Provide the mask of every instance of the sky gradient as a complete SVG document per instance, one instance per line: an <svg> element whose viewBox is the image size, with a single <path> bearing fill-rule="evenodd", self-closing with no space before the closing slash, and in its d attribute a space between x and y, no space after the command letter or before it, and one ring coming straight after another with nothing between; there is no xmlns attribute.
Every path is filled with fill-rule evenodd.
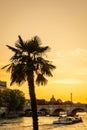
<svg viewBox="0 0 87 130"><path fill-rule="evenodd" d="M14 44L18 39L18 35L22 35L20 36L25 40L27 40L38 34L43 44L41 45L45 46L47 45L51 48L50 52L47 53L48 59L52 61L55 66L56 64L56 70L54 70L53 74L53 78L48 78L48 84L45 86L39 86L41 87L36 86L36 94L37 98L44 98L48 100L52 97L53 94L56 99L62 98L60 99L65 100L70 100L70 93L74 94L73 95L73 101L78 102L87 103L87 0L6 0L0 0L0 65L1 67L9 63L9 60L12 55L12 52L5 46L8 45L14 46ZM9 88L10 86L10 75L3 70L0 70L0 80L8 81L7 82ZM20 89L24 91L26 95L27 98L28 96L27 84L25 83ZM10 88L17 88L16 84L14 86Z"/></svg>

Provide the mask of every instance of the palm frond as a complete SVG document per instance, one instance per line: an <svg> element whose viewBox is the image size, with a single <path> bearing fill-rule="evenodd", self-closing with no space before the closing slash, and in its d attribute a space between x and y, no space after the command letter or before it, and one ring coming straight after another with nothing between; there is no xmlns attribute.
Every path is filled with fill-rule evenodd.
<svg viewBox="0 0 87 130"><path fill-rule="evenodd" d="M19 51L15 48L8 45L6 45L9 49L16 53Z"/></svg>
<svg viewBox="0 0 87 130"><path fill-rule="evenodd" d="M52 76L50 77L54 76L52 74L52 70L55 69L55 66L51 64L47 63L45 65L44 63L41 69L41 72L46 75L48 76Z"/></svg>
<svg viewBox="0 0 87 130"><path fill-rule="evenodd" d="M52 71L54 69L57 67L51 64L50 61L46 60L44 58L40 57L37 58L37 60L35 61L37 65L37 66L34 66L39 68L36 68L36 71L37 71L37 69L39 69L41 73L48 76L51 76L51 77L54 76L52 75ZM38 67L39 66L39 67Z"/></svg>
<svg viewBox="0 0 87 130"><path fill-rule="evenodd" d="M6 68L11 64L9 64L7 65L6 65L0 69L4 69Z"/></svg>
<svg viewBox="0 0 87 130"><path fill-rule="evenodd" d="M7 72L11 71L14 65L14 63L11 63L7 68L6 72L7 70Z"/></svg>
<svg viewBox="0 0 87 130"><path fill-rule="evenodd" d="M20 52L21 53L14 54L10 59L11 62L15 61L19 61L20 58L22 58L22 53Z"/></svg>
<svg viewBox="0 0 87 130"><path fill-rule="evenodd" d="M15 43L15 46L19 49L24 50L25 48L25 43L22 39L20 35L18 36L19 40Z"/></svg>
<svg viewBox="0 0 87 130"><path fill-rule="evenodd" d="M19 41L20 39L20 44L23 45L24 45L24 43L20 35L18 35Z"/></svg>
<svg viewBox="0 0 87 130"><path fill-rule="evenodd" d="M38 49L39 43L33 40L30 40L26 42L26 49L29 53L33 53L37 51Z"/></svg>
<svg viewBox="0 0 87 130"><path fill-rule="evenodd" d="M18 65L14 65L12 68L11 73L11 85L14 83L16 83L20 85L21 84L26 80L26 75L25 71L26 73L25 66L24 64L16 64Z"/></svg>
<svg viewBox="0 0 87 130"><path fill-rule="evenodd" d="M34 36L32 39L37 43L40 45L42 44L42 43L39 37L38 36Z"/></svg>
<svg viewBox="0 0 87 130"><path fill-rule="evenodd" d="M39 47L38 50L39 53L45 53L45 52L50 50L49 46L45 46L47 47Z"/></svg>
<svg viewBox="0 0 87 130"><path fill-rule="evenodd" d="M50 49L47 45L46 47L41 47L41 41L39 37L37 36L34 37L30 40L26 42L26 47L28 51L28 52L38 54L39 53L43 53Z"/></svg>
<svg viewBox="0 0 87 130"><path fill-rule="evenodd" d="M37 78L36 79L36 84L39 85L46 85L48 80L41 74L38 74Z"/></svg>

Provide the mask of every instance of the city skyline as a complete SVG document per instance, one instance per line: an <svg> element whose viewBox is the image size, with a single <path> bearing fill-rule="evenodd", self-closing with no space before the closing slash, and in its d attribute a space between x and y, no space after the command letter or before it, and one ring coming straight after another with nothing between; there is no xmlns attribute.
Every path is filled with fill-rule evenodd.
<svg viewBox="0 0 87 130"><path fill-rule="evenodd" d="M87 35L87 0L50 0L43 0L45 1L40 0L34 1L36 0L14 0L16 1L11 0L5 1L7 0L0 0L0 55L0 68L5 65L9 63L9 60L13 53L5 46L8 45L14 46L14 44L18 39L18 35L20 35L23 39L24 40L28 40L32 38L33 36L38 35L40 38L42 42L42 46L48 46L51 48L49 52L46 53L47 58L52 61L52 63L56 66L56 70L53 71L53 76L52 78L48 78L48 84L45 86L36 86L36 96L41 99L44 98L48 100L54 95L56 99L61 98L62 100L66 100L70 99L70 93L73 93L73 101L78 102L87 103ZM0 69L0 80L5 81L7 81L7 86L10 88L10 74L5 71ZM28 95L27 82L20 87L19 88L24 91L27 98L28 98ZM12 89L17 88L18 88L16 84L15 85L11 87Z"/></svg>

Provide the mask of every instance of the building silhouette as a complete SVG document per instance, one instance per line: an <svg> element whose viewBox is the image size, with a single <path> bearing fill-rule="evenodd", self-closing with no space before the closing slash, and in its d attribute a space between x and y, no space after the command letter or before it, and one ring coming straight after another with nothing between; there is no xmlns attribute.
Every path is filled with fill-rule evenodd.
<svg viewBox="0 0 87 130"><path fill-rule="evenodd" d="M7 82L5 81L0 81L0 90L5 90L7 87Z"/></svg>

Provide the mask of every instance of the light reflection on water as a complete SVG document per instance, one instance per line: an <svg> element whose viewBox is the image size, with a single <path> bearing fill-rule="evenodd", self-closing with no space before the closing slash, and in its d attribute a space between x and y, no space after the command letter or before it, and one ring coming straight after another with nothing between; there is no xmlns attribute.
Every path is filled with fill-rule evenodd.
<svg viewBox="0 0 87 130"><path fill-rule="evenodd" d="M87 130L87 114L82 114L81 116L83 120L83 121L84 122L70 125L54 125L53 122L55 120L57 120L57 117L39 117L39 130ZM0 120L0 130L32 130L32 118L30 117L22 117L24 118L11 119L5 120L7 119Z"/></svg>

